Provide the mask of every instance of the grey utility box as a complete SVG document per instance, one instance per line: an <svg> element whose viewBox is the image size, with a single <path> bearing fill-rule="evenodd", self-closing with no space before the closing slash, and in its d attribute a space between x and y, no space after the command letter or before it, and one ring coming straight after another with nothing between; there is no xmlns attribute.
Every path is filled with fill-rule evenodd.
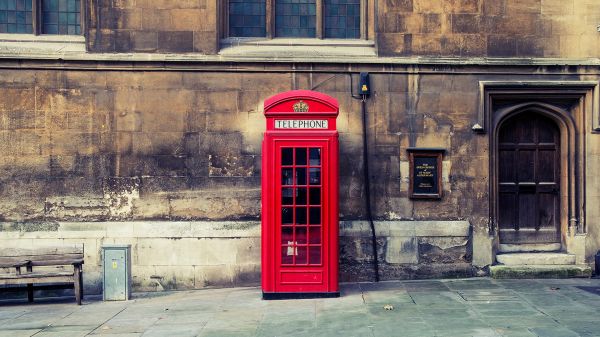
<svg viewBox="0 0 600 337"><path fill-rule="evenodd" d="M131 286L131 245L103 245L102 248L103 274L103 301L112 301L127 300L130 298Z"/></svg>

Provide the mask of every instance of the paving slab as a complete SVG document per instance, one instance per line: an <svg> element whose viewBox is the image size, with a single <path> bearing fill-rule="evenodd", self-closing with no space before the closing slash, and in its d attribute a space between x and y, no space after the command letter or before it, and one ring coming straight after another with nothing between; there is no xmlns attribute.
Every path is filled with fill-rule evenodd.
<svg viewBox="0 0 600 337"><path fill-rule="evenodd" d="M264 301L259 288L208 289L191 291L134 294L133 300L121 302L102 302L99 297L87 297L81 307L69 300L36 299L33 304L12 300L0 300L0 337L57 336L149 337L164 336L249 336L256 337L323 336L366 337L491 336L529 337L536 336L599 336L600 295L586 290L600 288L600 279L554 280L499 280L488 278L451 280L397 281L343 284L340 298Z"/></svg>

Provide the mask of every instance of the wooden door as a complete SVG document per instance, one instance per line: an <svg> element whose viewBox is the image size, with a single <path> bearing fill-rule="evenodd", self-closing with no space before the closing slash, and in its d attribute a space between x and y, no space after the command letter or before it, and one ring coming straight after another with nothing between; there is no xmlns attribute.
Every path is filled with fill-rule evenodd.
<svg viewBox="0 0 600 337"><path fill-rule="evenodd" d="M498 186L499 194L498 217L500 242L511 244L540 243L555 243L560 241L560 132L557 126L552 120L533 112L524 112L503 123L498 135Z"/></svg>

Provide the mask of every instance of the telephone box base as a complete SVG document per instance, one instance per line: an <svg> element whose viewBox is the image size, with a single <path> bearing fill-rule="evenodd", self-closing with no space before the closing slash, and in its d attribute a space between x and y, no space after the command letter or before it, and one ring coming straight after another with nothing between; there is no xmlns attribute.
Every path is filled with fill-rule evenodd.
<svg viewBox="0 0 600 337"><path fill-rule="evenodd" d="M293 292L279 292L275 293L267 292L263 292L263 297L262 295L263 300L275 300L298 299L303 299L326 298L335 298L340 297L340 292L325 292L305 293L307 292L302 293L298 292L299 293Z"/></svg>

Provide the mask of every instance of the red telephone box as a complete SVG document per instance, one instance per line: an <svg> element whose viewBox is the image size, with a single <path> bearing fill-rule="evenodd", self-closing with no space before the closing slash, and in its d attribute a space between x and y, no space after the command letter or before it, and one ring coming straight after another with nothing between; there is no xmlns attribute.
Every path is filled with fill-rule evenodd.
<svg viewBox="0 0 600 337"><path fill-rule="evenodd" d="M264 299L321 297L339 297L338 270L338 134L335 121L340 108L336 99L321 93L305 90L296 90L275 95L265 101L264 110L267 126L262 146L262 287Z"/></svg>

